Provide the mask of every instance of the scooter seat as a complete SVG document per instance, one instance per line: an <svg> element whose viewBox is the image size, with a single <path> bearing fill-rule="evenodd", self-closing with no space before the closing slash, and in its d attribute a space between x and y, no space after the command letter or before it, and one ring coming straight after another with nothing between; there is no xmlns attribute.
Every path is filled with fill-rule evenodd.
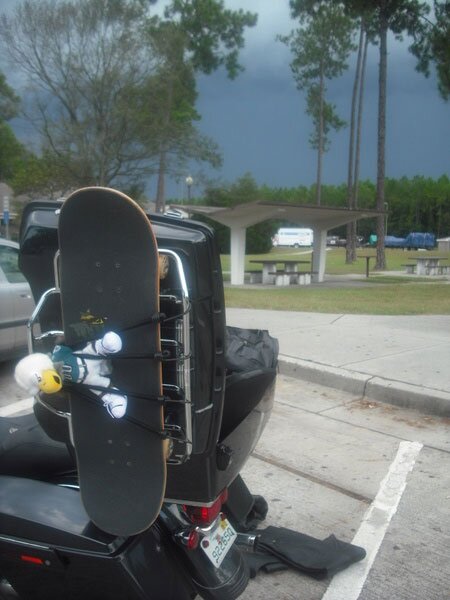
<svg viewBox="0 0 450 600"><path fill-rule="evenodd" d="M0 475L13 475L21 477L29 477L33 479L44 480L58 473L74 469L74 461L70 454L66 444L52 440L43 430L36 419L34 413L13 417L0 417Z"/></svg>

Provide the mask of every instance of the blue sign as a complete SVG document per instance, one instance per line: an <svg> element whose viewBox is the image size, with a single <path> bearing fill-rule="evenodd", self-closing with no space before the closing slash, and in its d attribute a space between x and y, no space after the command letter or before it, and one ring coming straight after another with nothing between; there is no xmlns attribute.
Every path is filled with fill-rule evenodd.
<svg viewBox="0 0 450 600"><path fill-rule="evenodd" d="M4 210L3 213L3 221L5 225L8 225L10 220L10 215L9 210Z"/></svg>

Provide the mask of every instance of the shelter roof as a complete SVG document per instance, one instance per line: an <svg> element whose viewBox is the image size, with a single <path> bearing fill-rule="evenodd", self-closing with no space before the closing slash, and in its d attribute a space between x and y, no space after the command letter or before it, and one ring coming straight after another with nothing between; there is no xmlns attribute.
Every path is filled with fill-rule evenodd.
<svg viewBox="0 0 450 600"><path fill-rule="evenodd" d="M362 218L375 217L384 214L384 212L371 209L351 209L344 207L318 206L314 205L281 203L276 202L256 201L228 207L221 207L194 205L182 206L191 214L202 214L227 226L234 226L247 227L266 220L274 218L296 223L304 227L316 228L326 230L334 228Z"/></svg>

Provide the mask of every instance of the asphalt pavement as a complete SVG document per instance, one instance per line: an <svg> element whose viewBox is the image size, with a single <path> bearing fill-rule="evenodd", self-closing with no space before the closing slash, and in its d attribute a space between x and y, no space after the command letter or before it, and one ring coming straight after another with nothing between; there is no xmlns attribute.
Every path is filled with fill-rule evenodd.
<svg viewBox="0 0 450 600"><path fill-rule="evenodd" d="M265 525L283 526L322 539L331 533L366 549L367 557L326 581L318 582L292 571L255 577L243 595L243 599L324 600L423 600L443 600L448 597L450 574L448 559L450 511L449 503L450 351L450 316L380 316L313 313L229 308L227 312L227 323L238 327L264 329L280 341L280 372L273 415L242 475L253 492L262 493L269 503L269 515Z"/></svg>
<svg viewBox="0 0 450 600"><path fill-rule="evenodd" d="M295 377L363 396L375 400L415 409L427 414L450 416L450 315L388 316L334 314L227 308L227 324L245 328L264 329L279 340L280 352L280 372Z"/></svg>
<svg viewBox="0 0 450 600"><path fill-rule="evenodd" d="M269 515L262 526L286 527L322 540L331 534L366 548L367 558L331 578L319 581L301 575L293 570L267 575L258 573L242 596L243 600L383 600L390 598L397 600L443 600L447 598L450 584L450 566L448 561L450 510L449 501L450 419L426 416L432 413L450 416L450 316L379 316L231 309L227 310L227 323L238 327L265 329L280 341L280 375L277 385L276 400L270 421L243 471L243 477L252 492L263 495L269 503ZM0 364L0 414L4 416L31 409L32 402L13 382L13 362ZM420 413L389 405L382 402L411 407Z"/></svg>

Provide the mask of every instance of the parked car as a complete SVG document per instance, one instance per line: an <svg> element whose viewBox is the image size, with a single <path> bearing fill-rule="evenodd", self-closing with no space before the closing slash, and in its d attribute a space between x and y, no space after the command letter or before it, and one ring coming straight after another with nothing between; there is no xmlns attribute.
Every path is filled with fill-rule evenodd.
<svg viewBox="0 0 450 600"><path fill-rule="evenodd" d="M339 238L339 236L327 236L327 246L341 247L345 247L347 244L347 240L344 238ZM365 239L361 236L357 236L356 239L356 245L358 246L362 246Z"/></svg>
<svg viewBox="0 0 450 600"><path fill-rule="evenodd" d="M327 238L326 242L327 246L336 246L338 245L339 237L337 236L327 236Z"/></svg>
<svg viewBox="0 0 450 600"><path fill-rule="evenodd" d="M34 308L34 302L29 284L20 270L18 265L19 245L14 242L0 238L0 361L9 360L26 353L27 345L27 322Z"/></svg>

